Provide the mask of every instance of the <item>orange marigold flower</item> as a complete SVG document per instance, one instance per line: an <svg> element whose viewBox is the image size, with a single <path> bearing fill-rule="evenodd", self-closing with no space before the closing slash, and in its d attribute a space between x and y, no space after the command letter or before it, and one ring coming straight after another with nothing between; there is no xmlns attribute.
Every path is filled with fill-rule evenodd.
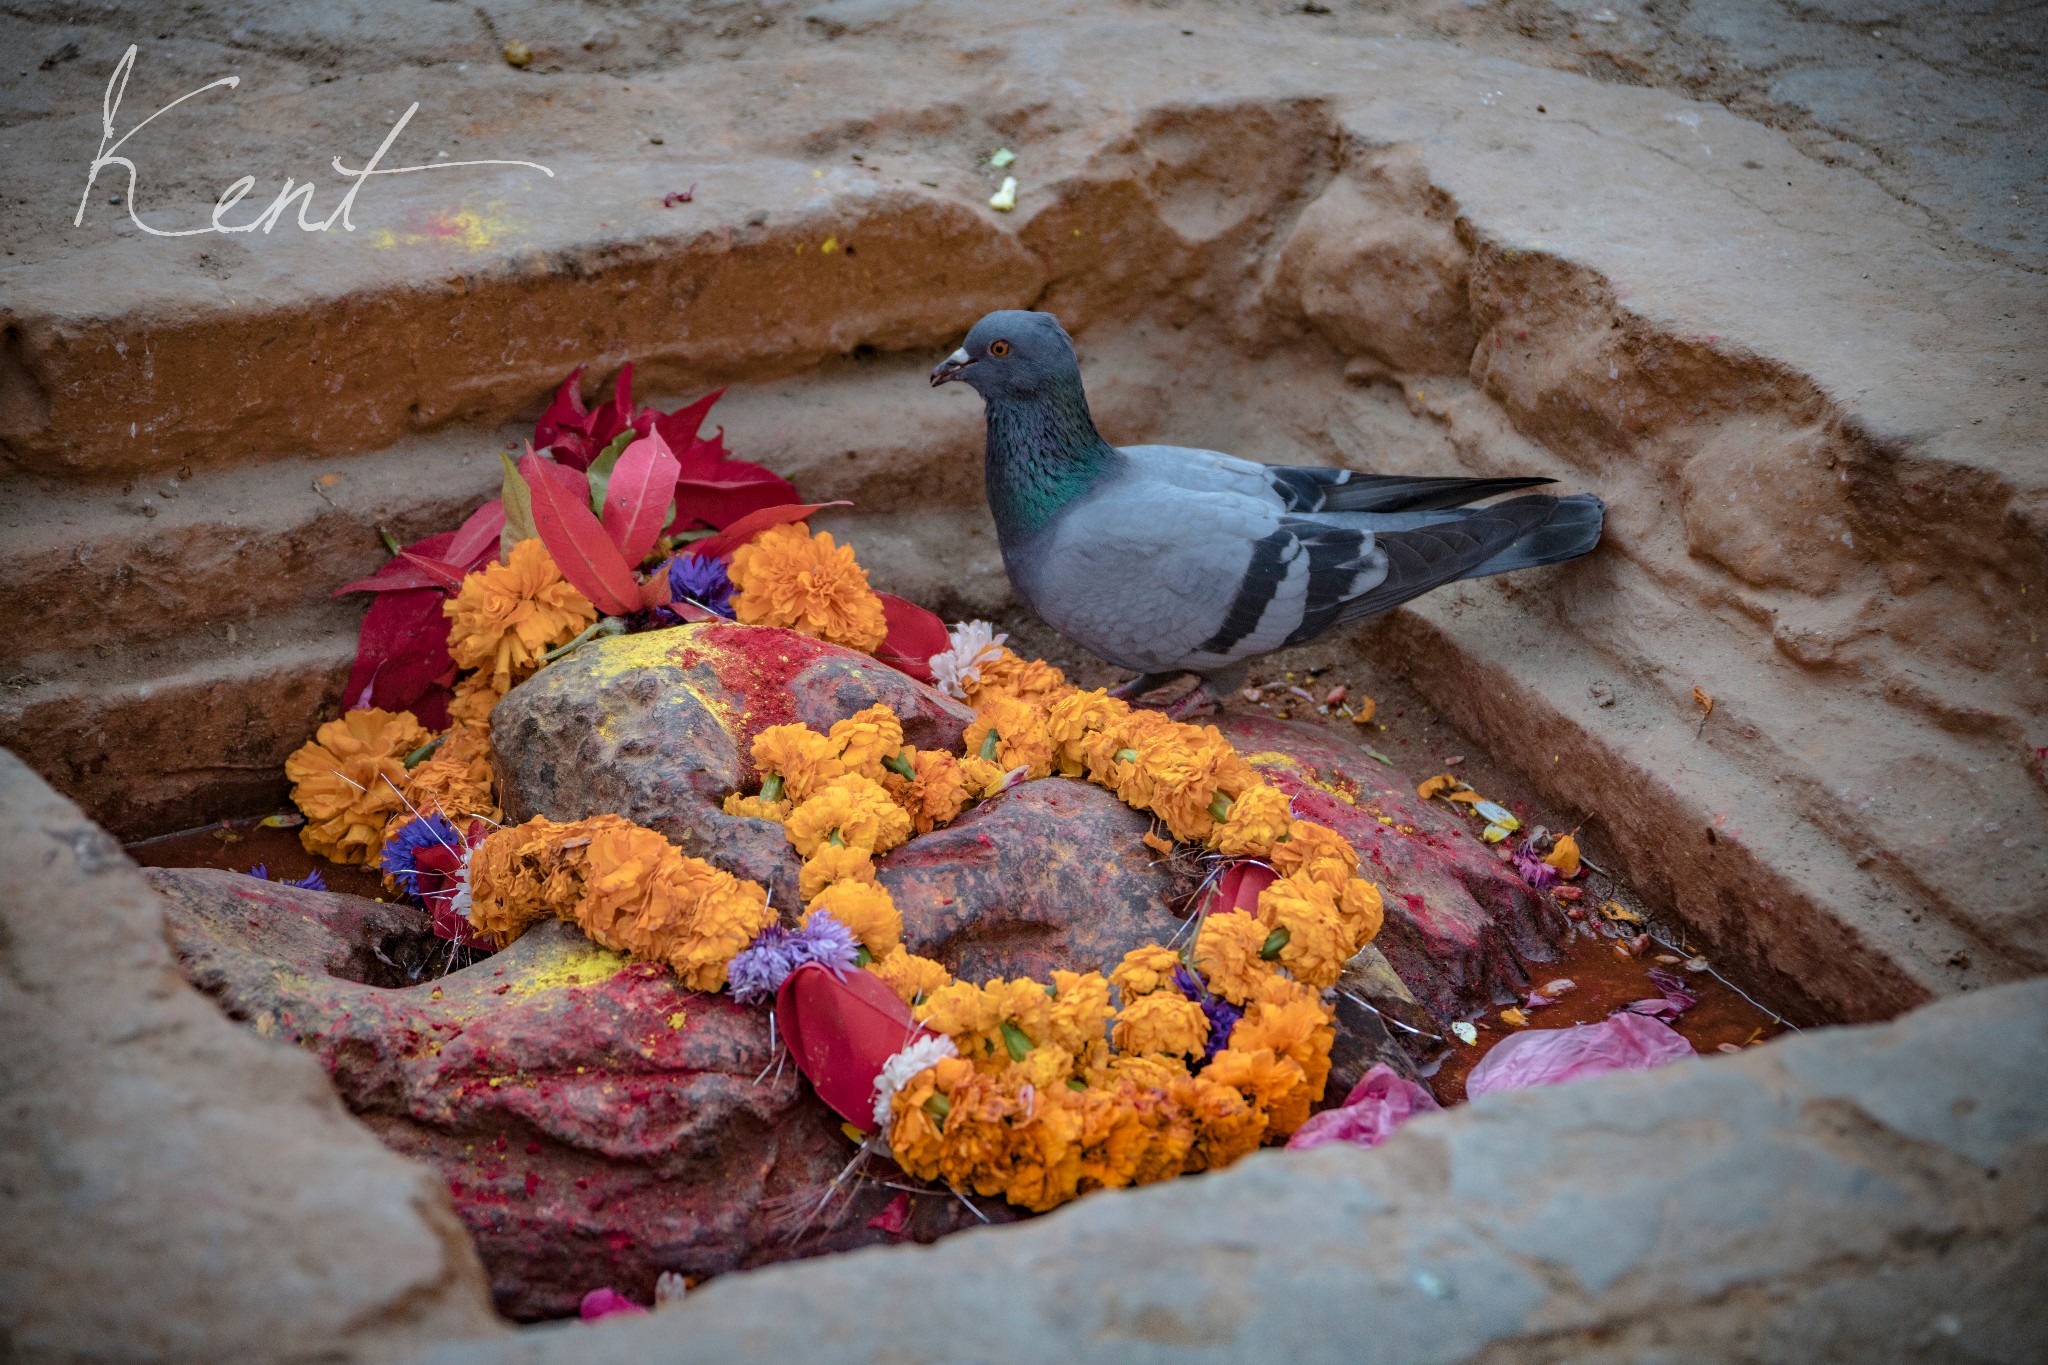
<svg viewBox="0 0 2048 1365"><path fill-rule="evenodd" d="M923 999L952 983L951 974L940 962L898 949L869 963L868 969L883 980L905 1004L915 1006Z"/></svg>
<svg viewBox="0 0 2048 1365"><path fill-rule="evenodd" d="M580 861L569 867L560 856L559 842L578 835L579 827L537 817L523 824L493 831L472 851L468 878L471 901L469 916L471 926L503 947L521 935L531 925L547 918L567 915L583 893Z"/></svg>
<svg viewBox="0 0 2048 1365"><path fill-rule="evenodd" d="M890 1130L888 1136L892 1157L905 1171L925 1180L938 1179L944 1143L941 1121L934 1110L951 1111L951 1096L975 1076L972 1066L956 1058L945 1058L926 1070L915 1074L899 1089L892 1102Z"/></svg>
<svg viewBox="0 0 2048 1365"><path fill-rule="evenodd" d="M1250 1053L1264 1048L1299 1065L1305 1075L1311 1101L1322 1100L1330 1067L1330 1051L1334 1041L1333 1015L1317 1000L1313 998L1250 1005L1230 1036L1230 1050Z"/></svg>
<svg viewBox="0 0 2048 1365"><path fill-rule="evenodd" d="M1131 713L1128 702L1109 696L1104 688L1088 692L1076 691L1052 703L1047 712L1047 734L1054 747L1057 769L1063 776L1076 777L1090 773L1089 755L1096 739Z"/></svg>
<svg viewBox="0 0 2048 1365"><path fill-rule="evenodd" d="M1129 951L1110 974L1109 980L1118 990L1123 1000L1127 1002L1170 986L1174 969L1182 963L1179 955L1163 945L1149 944Z"/></svg>
<svg viewBox="0 0 2048 1365"><path fill-rule="evenodd" d="M725 814L736 817L764 819L782 823L786 820L793 804L788 800L764 801L758 796L745 796L733 792L724 798L722 809Z"/></svg>
<svg viewBox="0 0 2048 1365"><path fill-rule="evenodd" d="M1027 978L1008 980L998 978L978 986L957 982L933 992L915 1012L918 1019L934 1030L951 1037L960 1055L984 1070L1001 1071L1024 1052L1053 1039L1052 1004L1042 985Z"/></svg>
<svg viewBox="0 0 2048 1365"><path fill-rule="evenodd" d="M989 799L1005 790L1008 771L997 762L983 759L971 753L959 761L963 785L971 796L977 799Z"/></svg>
<svg viewBox="0 0 2048 1365"><path fill-rule="evenodd" d="M1124 1052L1196 1056L1204 1050L1210 1030L1209 1020L1198 1004L1177 994L1162 991L1143 996L1129 1002L1118 1012L1112 1034L1113 1046Z"/></svg>
<svg viewBox="0 0 2048 1365"><path fill-rule="evenodd" d="M842 844L881 854L904 842L911 834L911 819L879 784L857 774L846 774L825 785L792 812L784 824L789 840L806 859L836 836Z"/></svg>
<svg viewBox="0 0 2048 1365"><path fill-rule="evenodd" d="M960 760L944 750L908 751L915 778L906 778L892 770L884 770L881 782L911 818L915 832L922 834L952 822L975 793L969 788L966 770Z"/></svg>
<svg viewBox="0 0 2048 1365"><path fill-rule="evenodd" d="M1337 891L1357 873L1359 862L1357 853L1343 836L1325 826L1310 821L1296 820L1291 823L1285 839L1276 844L1268 857L1275 870L1283 877L1303 871Z"/></svg>
<svg viewBox="0 0 2048 1365"><path fill-rule="evenodd" d="M904 747L902 722L886 705L876 704L832 725L828 737L836 746L845 769L879 781L884 773L883 760L900 754Z"/></svg>
<svg viewBox="0 0 2048 1365"><path fill-rule="evenodd" d="M1040 707L1003 693L986 697L975 721L965 731L964 741L966 753L994 761L1002 770L1025 767L1030 780L1049 776L1054 758L1046 727L1046 712Z"/></svg>
<svg viewBox="0 0 2048 1365"><path fill-rule="evenodd" d="M1189 1077L1187 1062L1181 1057L1155 1053L1115 1053L1091 1073L1090 1080L1097 1084L1114 1085L1119 1082L1127 1082L1139 1089L1164 1090Z"/></svg>
<svg viewBox="0 0 2048 1365"><path fill-rule="evenodd" d="M836 546L830 533L811 534L806 523L794 523L767 529L733 553L727 573L737 589L732 603L739 621L749 624L776 626L870 653L887 638L887 622L881 599L872 589L850 546Z"/></svg>
<svg viewBox="0 0 2048 1365"><path fill-rule="evenodd" d="M1276 787L1260 782L1243 790L1228 802L1228 819L1214 826L1207 838L1209 849L1228 857L1267 858L1294 822L1290 810L1290 799Z"/></svg>
<svg viewBox="0 0 2048 1365"><path fill-rule="evenodd" d="M1212 991L1235 1004L1242 1004L1256 996L1264 979L1273 975L1273 965L1260 955L1271 929L1251 914L1242 910L1206 916L1191 958L1194 966L1204 977Z"/></svg>
<svg viewBox="0 0 2048 1365"><path fill-rule="evenodd" d="M451 724L475 729L488 735L491 713L498 701L502 699L505 691L496 686L491 672L472 672L462 676L454 685L454 696L449 706Z"/></svg>
<svg viewBox="0 0 2048 1365"><path fill-rule="evenodd" d="M352 711L319 727L315 737L286 759L285 774L293 784L292 799L308 820L299 835L305 849L343 864L358 865L375 861L392 815L405 811L400 795L409 778L402 759L430 738L411 713L368 708Z"/></svg>
<svg viewBox="0 0 2048 1365"><path fill-rule="evenodd" d="M1146 806L1162 819L1176 838L1191 842L1205 842L1217 823L1215 812L1261 780L1214 727L1181 726L1180 742L1162 744L1156 757L1150 757L1142 747L1138 764L1147 799Z"/></svg>
<svg viewBox="0 0 2048 1365"><path fill-rule="evenodd" d="M459 668L485 671L500 695L540 667L541 657L549 648L568 642L597 619L596 609L582 593L564 579L542 543L536 539L516 543L505 563L488 565L464 578L460 591L442 606L450 621L449 650Z"/></svg>
<svg viewBox="0 0 2048 1365"><path fill-rule="evenodd" d="M1018 1086L1029 1085L1041 1090L1048 1090L1054 1087L1066 1090L1066 1081L1075 1075L1076 1068L1073 1055L1065 1048L1053 1043L1042 1043L1029 1051L1023 1060L1013 1064L1007 1079Z"/></svg>
<svg viewBox="0 0 2048 1365"><path fill-rule="evenodd" d="M750 747L753 761L765 784L771 779L780 778L781 789L776 798L801 803L825 785L848 771L837 742L798 723L767 727L757 735Z"/></svg>
<svg viewBox="0 0 2048 1365"><path fill-rule="evenodd" d="M424 815L437 811L457 821L469 816L481 816L495 823L503 814L493 795L494 777L488 732L460 725L445 734L431 757L412 770L405 785L405 800L410 809Z"/></svg>
<svg viewBox="0 0 2048 1365"><path fill-rule="evenodd" d="M1218 1053L1201 1075L1215 1084L1231 1086L1265 1114L1267 1131L1277 1136L1288 1136L1307 1119L1311 1102L1310 1085L1302 1067L1290 1059L1277 1057L1270 1048L1239 1049L1233 1032L1232 1047Z"/></svg>
<svg viewBox="0 0 2048 1365"><path fill-rule="evenodd" d="M879 958L901 948L902 919L888 890L873 882L848 879L835 882L825 888L812 900L802 920L807 925L816 914L828 913L851 932L873 957Z"/></svg>
<svg viewBox="0 0 2048 1365"><path fill-rule="evenodd" d="M1209 1079L1206 1072L1173 1086L1168 1094L1192 1121L1194 1137L1182 1167L1185 1173L1225 1167L1257 1148L1265 1133L1268 1115L1245 1098L1237 1088Z"/></svg>
<svg viewBox="0 0 2048 1365"><path fill-rule="evenodd" d="M875 882L875 872L871 855L867 849L854 846L828 844L820 846L801 868L799 886L800 897L807 904L828 886L838 881Z"/></svg>
<svg viewBox="0 0 2048 1365"><path fill-rule="evenodd" d="M1338 905L1337 898L1327 885L1300 873L1277 880L1260 893L1257 919L1276 936L1285 935L1278 949L1278 961L1300 981L1322 990L1335 984L1353 951L1351 930Z"/></svg>
<svg viewBox="0 0 2048 1365"><path fill-rule="evenodd" d="M1339 899L1339 907L1349 933L1350 950L1346 960L1374 940L1383 924L1384 912L1382 896L1376 884L1355 877L1344 884Z"/></svg>
<svg viewBox="0 0 2048 1365"><path fill-rule="evenodd" d="M1106 1027L1114 1009L1110 997L1110 982L1099 972L1079 973L1055 969L1052 973L1053 988L1047 1041L1056 1044L1077 1057L1082 1057L1104 1041Z"/></svg>
<svg viewBox="0 0 2048 1365"><path fill-rule="evenodd" d="M998 647L994 653L981 656L979 679L965 686L966 700L979 711L992 696L1005 695L1043 708L1077 690L1070 686L1061 670L1042 660L1025 660L1006 648Z"/></svg>

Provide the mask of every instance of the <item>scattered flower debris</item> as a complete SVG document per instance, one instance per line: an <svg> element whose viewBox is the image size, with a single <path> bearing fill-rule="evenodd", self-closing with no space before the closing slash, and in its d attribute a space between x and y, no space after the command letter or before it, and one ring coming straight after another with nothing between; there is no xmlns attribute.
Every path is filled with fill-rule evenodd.
<svg viewBox="0 0 2048 1365"><path fill-rule="evenodd" d="M989 208L1001 212L1007 212L1015 209L1018 183L1014 176L1005 176L998 190L988 200Z"/></svg>
<svg viewBox="0 0 2048 1365"><path fill-rule="evenodd" d="M664 208L672 207L678 204L687 204L693 202L696 185L694 181L687 189L666 194L662 202Z"/></svg>

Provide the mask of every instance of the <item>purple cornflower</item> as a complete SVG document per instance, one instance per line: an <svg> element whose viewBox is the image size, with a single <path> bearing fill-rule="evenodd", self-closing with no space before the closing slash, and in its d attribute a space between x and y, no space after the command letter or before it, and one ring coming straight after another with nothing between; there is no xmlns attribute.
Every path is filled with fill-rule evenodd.
<svg viewBox="0 0 2048 1365"><path fill-rule="evenodd" d="M1241 1009L1211 995L1197 976L1182 965L1177 965L1173 977L1175 984L1186 998L1198 1004L1209 1021L1210 1027L1204 1058L1205 1064L1225 1049L1237 1023L1244 1013Z"/></svg>
<svg viewBox="0 0 2048 1365"><path fill-rule="evenodd" d="M762 931L751 946L735 957L728 968L728 986L735 1000L742 1003L773 996L790 973L812 961L842 973L857 966L859 948L850 930L825 911L814 913L807 925L791 931L774 925Z"/></svg>
<svg viewBox="0 0 2048 1365"><path fill-rule="evenodd" d="M320 871L316 868L300 879L276 878L279 884L324 892L329 889ZM267 865L259 863L250 869L246 875L272 881L267 870Z"/></svg>
<svg viewBox="0 0 2048 1365"><path fill-rule="evenodd" d="M1539 891L1560 879L1557 869L1542 861L1532 839L1524 842L1519 850L1512 855L1512 863L1516 870L1532 888Z"/></svg>
<svg viewBox="0 0 2048 1365"><path fill-rule="evenodd" d="M667 569L671 593L676 600L687 599L721 616L731 619L736 615L731 601L734 589L723 561L712 555L678 554L670 560Z"/></svg>
<svg viewBox="0 0 2048 1365"><path fill-rule="evenodd" d="M447 819L437 811L408 822L384 843L380 860L380 868L393 878L401 892L416 899L423 895L416 858L420 849L438 847L462 850L466 842Z"/></svg>

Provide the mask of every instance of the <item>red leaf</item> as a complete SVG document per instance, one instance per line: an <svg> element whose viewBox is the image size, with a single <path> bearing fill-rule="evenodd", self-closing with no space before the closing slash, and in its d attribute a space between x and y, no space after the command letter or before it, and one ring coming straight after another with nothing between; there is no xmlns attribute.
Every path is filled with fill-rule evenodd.
<svg viewBox="0 0 2048 1365"><path fill-rule="evenodd" d="M673 586L664 565L640 585L640 599L642 607L649 610L670 606L673 600Z"/></svg>
<svg viewBox="0 0 2048 1365"><path fill-rule="evenodd" d="M605 614L624 615L634 610L640 598L639 584L588 505L587 482L580 474L563 470L537 455L530 455L521 460L519 470L530 486L536 530L564 577ZM580 497L575 490L577 482L584 487Z"/></svg>
<svg viewBox="0 0 2048 1365"><path fill-rule="evenodd" d="M606 487L602 518L604 527L627 565L636 566L648 555L661 531L679 474L679 466L658 428L654 433L628 445L618 459Z"/></svg>
<svg viewBox="0 0 2048 1365"><path fill-rule="evenodd" d="M460 590L465 571L459 566L405 549L400 551L400 557L418 566L438 585L452 592Z"/></svg>
<svg viewBox="0 0 2048 1365"><path fill-rule="evenodd" d="M728 619L699 605L695 602L686 599L678 601L672 600L666 608L687 623L710 621L720 621Z"/></svg>
<svg viewBox="0 0 2048 1365"><path fill-rule="evenodd" d="M1207 913L1221 914L1240 909L1256 914L1259 894L1278 879L1273 868L1248 860L1239 860L1229 864L1219 877L1212 891Z"/></svg>
<svg viewBox="0 0 2048 1365"><path fill-rule="evenodd" d="M946 626L939 617L918 605L889 593L878 593L884 607L888 630L884 643L875 651L875 658L922 682L931 683L934 679L929 663L931 657L950 648L950 637Z"/></svg>
<svg viewBox="0 0 2048 1365"><path fill-rule="evenodd" d="M827 507L853 505L845 500L818 504L789 503L756 510L727 526L716 535L704 538L686 547L684 552L692 555L724 558L762 532L776 526L804 520L817 511Z"/></svg>
<svg viewBox="0 0 2048 1365"><path fill-rule="evenodd" d="M888 1058L929 1031L915 1021L908 1008L880 978L864 970L850 971L843 977L819 963L806 963L785 979L778 993L775 1017L795 1062L825 1103L862 1131L873 1127L874 1082Z"/></svg>
<svg viewBox="0 0 2048 1365"><path fill-rule="evenodd" d="M435 680L454 666L447 647L448 622L441 608L447 596L436 586L384 593L373 603L362 624L357 655L344 690L344 708L352 709L368 705L390 710L411 710L425 722L422 702L439 702L440 722L445 723L445 698L427 696L437 689Z"/></svg>
<svg viewBox="0 0 2048 1365"><path fill-rule="evenodd" d="M709 410L727 390L722 387L681 408L666 414L650 409L653 420L653 429L665 439L672 451L677 452L679 459L685 459Z"/></svg>
<svg viewBox="0 0 2048 1365"><path fill-rule="evenodd" d="M537 448L546 448L552 444L556 435L565 431L586 432L589 414L581 395L580 380L584 367L578 365L568 376L559 388L549 406L537 421L534 436L534 443Z"/></svg>
<svg viewBox="0 0 2048 1365"><path fill-rule="evenodd" d="M909 1214L909 1198L906 1192L899 1191L884 1208L867 1222L866 1226L893 1236L901 1234L907 1225Z"/></svg>
<svg viewBox="0 0 2048 1365"><path fill-rule="evenodd" d="M443 556L447 561L460 567L464 573L474 572L497 557L500 538L506 518L502 500L494 498L484 504L471 515L455 533Z"/></svg>
<svg viewBox="0 0 2048 1365"><path fill-rule="evenodd" d="M336 589L332 595L339 596L352 592L388 592L435 586L435 581L425 569L406 560L402 555L393 557L369 577L357 580ZM446 532L428 536L404 549L431 557L445 557L456 533Z"/></svg>
<svg viewBox="0 0 2048 1365"><path fill-rule="evenodd" d="M769 471L738 461L723 461L719 467L720 478L679 478L675 491L677 515L671 525L671 531L687 530L699 523L721 528L728 527L754 511L796 502L798 495L792 483Z"/></svg>

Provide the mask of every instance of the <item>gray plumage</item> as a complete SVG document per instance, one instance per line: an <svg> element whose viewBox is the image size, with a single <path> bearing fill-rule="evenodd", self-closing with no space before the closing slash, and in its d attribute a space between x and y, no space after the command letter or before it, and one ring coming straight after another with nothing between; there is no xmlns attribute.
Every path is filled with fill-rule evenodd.
<svg viewBox="0 0 2048 1365"><path fill-rule="evenodd" d="M1156 445L1110 447L1091 422L1070 340L1050 314L1003 310L986 316L932 376L933 385L959 379L981 392L987 406L987 486L1006 570L1022 602L1061 633L1112 663L1145 675L1123 690L1131 696L1185 673L1199 674L1212 697L1239 684L1249 659L1369 618L1448 582L1570 560L1593 549L1600 536L1604 505L1593 495L1526 495L1479 507L1478 500L1551 482L1540 478L1441 478L1373 475L1338 469L1265 465L1209 450Z"/></svg>

